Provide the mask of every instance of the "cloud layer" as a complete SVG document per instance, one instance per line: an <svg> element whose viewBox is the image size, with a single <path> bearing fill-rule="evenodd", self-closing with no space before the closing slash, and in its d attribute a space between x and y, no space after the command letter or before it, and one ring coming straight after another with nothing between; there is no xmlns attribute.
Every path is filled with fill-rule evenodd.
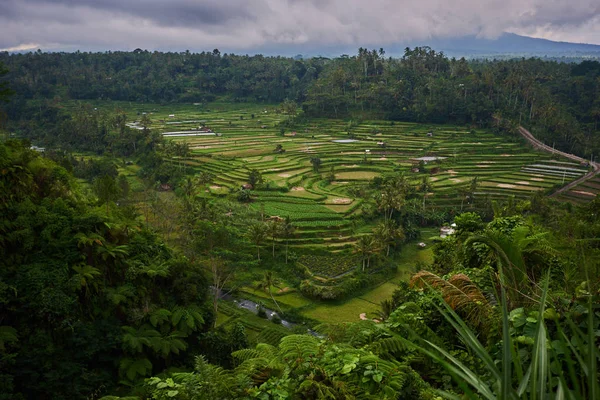
<svg viewBox="0 0 600 400"><path fill-rule="evenodd" d="M6 0L0 0L0 49L41 48L47 50L131 50L137 48L153 50L209 50L215 48L232 51L240 51L289 45L382 45L437 37L441 38L471 35L492 38L506 31L557 40L600 44L600 0L306 0Z"/></svg>

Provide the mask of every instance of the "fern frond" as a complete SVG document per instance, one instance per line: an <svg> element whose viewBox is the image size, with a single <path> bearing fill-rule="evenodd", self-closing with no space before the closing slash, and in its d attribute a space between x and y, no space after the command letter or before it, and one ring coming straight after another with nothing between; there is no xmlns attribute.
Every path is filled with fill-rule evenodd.
<svg viewBox="0 0 600 400"><path fill-rule="evenodd" d="M231 353L231 355L235 360L240 362L241 363L248 360L260 358L263 358L261 353L259 350L253 349L243 349L241 350L235 351Z"/></svg>
<svg viewBox="0 0 600 400"><path fill-rule="evenodd" d="M377 340L366 348L371 351L375 354L381 357L394 355L409 350L405 342L398 338L394 337L390 337Z"/></svg>
<svg viewBox="0 0 600 400"><path fill-rule="evenodd" d="M476 285L464 274L457 274L446 280L428 271L421 271L413 276L410 283L411 287L417 287L422 288L429 286L439 289L445 302L455 310L459 310L465 307L476 303L487 304L487 299Z"/></svg>
<svg viewBox="0 0 600 400"><path fill-rule="evenodd" d="M290 335L283 338L279 346L281 355L285 359L301 361L317 355L320 349L319 341L314 337L307 335Z"/></svg>
<svg viewBox="0 0 600 400"><path fill-rule="evenodd" d="M280 329L268 328L267 329L263 329L257 338L257 343L264 343L269 344L275 346L279 345L282 338L286 336L286 333L281 331Z"/></svg>

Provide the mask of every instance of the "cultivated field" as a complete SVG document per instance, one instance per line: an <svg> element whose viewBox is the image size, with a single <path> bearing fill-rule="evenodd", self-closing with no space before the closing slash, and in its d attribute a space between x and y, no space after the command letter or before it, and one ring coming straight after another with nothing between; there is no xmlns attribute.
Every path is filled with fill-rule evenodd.
<svg viewBox="0 0 600 400"><path fill-rule="evenodd" d="M183 162L197 171L213 172L215 179L208 189L215 197L240 189L248 180L248 174L253 169L260 170L266 182L260 190L252 190L253 206L271 216L290 217L298 230L296 238L290 241L290 246L317 246L335 250L350 246L356 238L356 226L353 222L361 213L361 200L353 195L351 188L382 174L403 171L417 183L425 175L429 176L433 188L426 198L426 207L460 210L464 203L464 194L474 177L479 178L475 198L503 199L510 195L521 198L565 184L585 174L586 168L565 159L552 159L550 155L533 151L517 141L507 139L482 130L473 131L456 126L375 121L350 122L330 119L313 119L294 130L285 128L282 136L280 126L289 116L278 111L275 105L212 103L208 105L150 105L115 102L97 105L114 108L118 106L126 111L133 127L145 112L152 122L151 128L176 141L186 141L192 152ZM310 157L320 157L321 165L318 173L313 170ZM425 173L413 172L420 159L425 161ZM334 167L335 180L329 182L326 177ZM279 144L285 152L275 152ZM583 192L574 196L589 196Z"/></svg>

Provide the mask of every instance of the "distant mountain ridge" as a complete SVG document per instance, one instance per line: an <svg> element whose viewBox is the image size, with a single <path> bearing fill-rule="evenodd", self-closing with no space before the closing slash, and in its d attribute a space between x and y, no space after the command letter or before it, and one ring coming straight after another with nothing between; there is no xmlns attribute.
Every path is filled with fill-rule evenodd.
<svg viewBox="0 0 600 400"><path fill-rule="evenodd" d="M383 46L378 44L336 45L323 46L313 45L284 45L270 46L259 49L255 52L271 55L278 55L293 56L300 53L305 57L323 56L328 57L335 57L345 54L351 55L356 54L359 47L374 48L384 47L387 56L397 57L403 55L405 47L428 46L438 51L442 51L452 57L481 58L498 58L535 56L542 57L579 57L600 58L600 45L579 43L561 42L519 35L512 33L505 33L494 39L479 38L473 35L456 38L436 38L414 41L401 41Z"/></svg>

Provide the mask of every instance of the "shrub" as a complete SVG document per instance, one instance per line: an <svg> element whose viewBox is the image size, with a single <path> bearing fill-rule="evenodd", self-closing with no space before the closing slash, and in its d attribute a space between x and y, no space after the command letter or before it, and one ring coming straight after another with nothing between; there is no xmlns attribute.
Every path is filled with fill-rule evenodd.
<svg viewBox="0 0 600 400"><path fill-rule="evenodd" d="M260 304L257 311L257 315L261 318L267 318L267 314L263 306L261 305Z"/></svg>

